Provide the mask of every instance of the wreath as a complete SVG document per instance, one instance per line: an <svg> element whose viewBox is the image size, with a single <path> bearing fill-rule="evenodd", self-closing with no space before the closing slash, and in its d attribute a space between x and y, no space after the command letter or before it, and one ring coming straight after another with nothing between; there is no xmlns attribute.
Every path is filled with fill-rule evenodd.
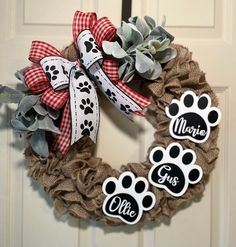
<svg viewBox="0 0 236 247"><path fill-rule="evenodd" d="M11 122L12 127L21 135L25 136L29 144L25 151L25 156L28 161L28 168L32 178L40 183L54 202L55 209L61 213L68 213L75 217L85 219L92 218L111 225L134 224L148 220L154 221L165 216L170 217L184 204L188 204L198 195L202 194L210 173L213 169L219 153L217 145L218 129L221 114L217 106L217 98L196 61L192 60L192 55L186 47L173 43L174 37L150 17L145 16L143 21L140 17L130 18L128 23L123 22L121 27L116 29L106 16L98 20L96 14L77 11L74 16L73 27L74 42L61 52L49 44L41 41L33 41L29 56L32 65L17 72L16 76L25 84L25 90L21 91L1 86L1 101L19 103ZM99 103L97 92L104 94L109 101L130 120L134 114L145 118L155 129L154 140L147 152L147 160L140 163L130 162L117 170L94 154L99 126ZM138 85L138 92L131 89L133 84Z"/></svg>

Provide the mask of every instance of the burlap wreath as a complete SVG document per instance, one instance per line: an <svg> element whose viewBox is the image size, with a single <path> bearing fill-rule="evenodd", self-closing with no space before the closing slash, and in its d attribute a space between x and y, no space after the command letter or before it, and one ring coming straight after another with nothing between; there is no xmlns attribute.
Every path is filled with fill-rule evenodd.
<svg viewBox="0 0 236 247"><path fill-rule="evenodd" d="M69 213L75 217L84 219L93 218L111 225L117 225L122 224L121 220L104 215L102 211L102 206L105 196L102 191L102 185L105 179L111 176L118 177L121 172L126 171L132 171L135 175L140 176L147 177L151 165L148 160L140 163L129 163L121 167L120 171L114 169L100 158L92 156L95 146L89 138L85 137L73 146L64 158L58 153L53 153L47 158L42 158L38 156L29 148L24 152L28 161L28 168L33 179L38 181L53 200L55 209L61 213ZM207 82L205 78L205 74L200 69L198 63L192 60L192 55L187 48L180 45L173 45L177 52L177 57L166 64L161 75L157 80L144 83L145 90L148 91L149 96L155 103L149 106L145 115L146 120L152 124L156 130L154 134L154 140L149 149L157 145L165 147L172 142L176 141L169 135L169 126L170 120L165 113L165 107L171 102L173 98L179 98L187 90L191 90L198 94L206 93L211 97L213 106L217 106L218 102L216 96ZM197 144L188 140L184 140L180 142L183 147L192 149L196 152L198 164L203 170L204 175L201 181L195 185L191 185L183 196L177 198L172 196L165 191L150 185L150 190L155 194L157 202L155 207L148 212L144 213L141 221L162 219L162 216L170 217L185 204L189 204L196 195L201 195L203 192L210 173L212 171L219 152L217 145L218 127L211 129L211 135L205 143L201 144ZM77 55L73 45L69 45L63 52L66 58L72 61L77 60Z"/></svg>

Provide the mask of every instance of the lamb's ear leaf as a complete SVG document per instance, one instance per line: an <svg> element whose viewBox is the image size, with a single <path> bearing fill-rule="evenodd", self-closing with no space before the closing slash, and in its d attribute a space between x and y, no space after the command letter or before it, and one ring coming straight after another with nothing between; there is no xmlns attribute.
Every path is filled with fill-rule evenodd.
<svg viewBox="0 0 236 247"><path fill-rule="evenodd" d="M144 38L147 37L148 33L149 35L150 29L146 22L142 20L142 19L138 17L136 22L136 26L139 31L143 36Z"/></svg>
<svg viewBox="0 0 236 247"><path fill-rule="evenodd" d="M45 131L43 130L39 129L32 133L32 136L30 140L30 144L33 150L39 155L44 157L48 157L49 155L49 150L47 140L46 142Z"/></svg>
<svg viewBox="0 0 236 247"><path fill-rule="evenodd" d="M148 71L147 71L144 73L139 73L141 77L142 77L148 80L154 80L158 78L161 74L162 72L162 68L159 62L155 61L154 62L153 68L152 66Z"/></svg>
<svg viewBox="0 0 236 247"><path fill-rule="evenodd" d="M118 59L121 59L128 55L127 54L121 47L118 42L115 42L103 41L102 45L103 49L104 52L108 55L110 55Z"/></svg>
<svg viewBox="0 0 236 247"><path fill-rule="evenodd" d="M59 134L61 133L58 127L55 126L52 120L49 116L44 116L46 117L39 117L38 121L39 125L38 128L44 130L52 132Z"/></svg>
<svg viewBox="0 0 236 247"><path fill-rule="evenodd" d="M19 117L24 116L26 120L27 119L29 120L27 115L26 117L26 113L33 108L33 106L37 103L39 96L35 95L31 95L23 97L19 104L17 109L15 113L16 117L17 118L21 118Z"/></svg>
<svg viewBox="0 0 236 247"><path fill-rule="evenodd" d="M50 118L54 120L58 119L60 115L60 111L55 110L50 107L46 106L47 107L47 111Z"/></svg>
<svg viewBox="0 0 236 247"><path fill-rule="evenodd" d="M127 53L132 53L137 47L143 43L144 39L142 33L138 30L136 26L130 23L128 24L127 24L131 29L132 30L130 39L127 41L129 41L133 44L128 48Z"/></svg>
<svg viewBox="0 0 236 247"><path fill-rule="evenodd" d="M12 127L14 128L14 130L18 131L16 132L28 131L28 128L19 120L14 117L13 117L10 122Z"/></svg>
<svg viewBox="0 0 236 247"><path fill-rule="evenodd" d="M39 103L41 102L36 102L38 103L34 105L33 108L38 114L42 116L46 116L48 113L46 109Z"/></svg>
<svg viewBox="0 0 236 247"><path fill-rule="evenodd" d="M6 86L0 85L0 103L19 103L24 96L24 93L20 91Z"/></svg>
<svg viewBox="0 0 236 247"><path fill-rule="evenodd" d="M129 82L133 78L135 71L135 60L130 56L128 56L123 60L123 64L120 66L119 67L118 71L119 77L122 81L127 82Z"/></svg>
<svg viewBox="0 0 236 247"><path fill-rule="evenodd" d="M177 56L177 52L176 49L175 49L171 47L168 48L163 51L157 52L154 56L155 59L161 63L166 63L171 60L175 58Z"/></svg>
<svg viewBox="0 0 236 247"><path fill-rule="evenodd" d="M156 23L154 19L149 16L144 16L144 19L149 27L150 27L151 30L155 28L156 27Z"/></svg>
<svg viewBox="0 0 236 247"><path fill-rule="evenodd" d="M132 40L131 39L132 33L132 29L126 22L122 22L122 25L120 30L121 32L120 34L128 41Z"/></svg>
<svg viewBox="0 0 236 247"><path fill-rule="evenodd" d="M138 16L133 16L135 17L131 17L128 19L128 23L129 22L133 24L137 24L136 23Z"/></svg>
<svg viewBox="0 0 236 247"><path fill-rule="evenodd" d="M30 67L26 67L24 68L23 68L19 70L18 69L15 73L15 76L16 78L24 83L25 83L24 74L25 70L29 68Z"/></svg>
<svg viewBox="0 0 236 247"><path fill-rule="evenodd" d="M137 71L141 74L145 73L151 69L149 68L152 68L154 64L154 62L148 57L144 54L138 50L136 50L136 56L135 67Z"/></svg>

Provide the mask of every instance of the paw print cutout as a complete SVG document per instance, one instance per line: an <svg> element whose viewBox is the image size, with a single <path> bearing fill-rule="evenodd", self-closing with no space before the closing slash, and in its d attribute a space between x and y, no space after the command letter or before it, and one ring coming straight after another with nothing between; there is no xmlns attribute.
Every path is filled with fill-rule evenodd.
<svg viewBox="0 0 236 247"><path fill-rule="evenodd" d="M120 106L120 110L122 110L125 114L130 115L128 114L132 113L132 110L131 110L129 105L125 105L121 104Z"/></svg>
<svg viewBox="0 0 236 247"><path fill-rule="evenodd" d="M172 143L165 149L162 147L156 147L151 150L149 157L150 161L153 165L150 170L148 176L149 182L153 185L159 188L165 189L168 193L176 197L182 196L186 191L189 185L198 183L202 179L203 173L201 167L195 164L196 160L196 155L194 151L190 149L183 150L182 146L177 143Z"/></svg>
<svg viewBox="0 0 236 247"><path fill-rule="evenodd" d="M79 83L79 84L77 88L80 92L84 92L88 94L90 94L90 89L91 91L92 87L93 86L89 85L88 81L86 81Z"/></svg>
<svg viewBox="0 0 236 247"><path fill-rule="evenodd" d="M56 70L56 66L54 65L50 66L48 64L45 68L45 73L49 81L54 80L58 79L57 78L57 75L60 73L58 72L60 71Z"/></svg>
<svg viewBox="0 0 236 247"><path fill-rule="evenodd" d="M84 137L85 135L90 136L90 134L94 129L93 124L92 126L92 121L85 120L83 124L80 125L81 130L83 131L81 133Z"/></svg>
<svg viewBox="0 0 236 247"><path fill-rule="evenodd" d="M152 209L156 203L156 199L153 193L147 190L149 186L147 180L143 177L139 177L135 178L134 174L128 171L123 173L122 173L118 179L114 177L110 177L105 180L103 184L102 189L106 197L103 203L103 213L111 217L118 218L124 222L128 224L136 224L141 218L143 214L143 211L147 211Z"/></svg>
<svg viewBox="0 0 236 247"><path fill-rule="evenodd" d="M168 117L171 118L169 129L171 136L177 139L188 139L192 141L197 143L201 143L205 142L208 138L210 134L211 127L217 126L220 121L221 115L220 110L216 107L211 107L211 98L206 94L202 94L201 96L197 96L193 91L187 91L181 96L180 100L173 99L170 105L165 109Z"/></svg>
<svg viewBox="0 0 236 247"><path fill-rule="evenodd" d="M98 53L98 49L97 44L96 44L94 39L91 37L90 36L89 40L84 42L84 44L86 48L86 52L88 53L92 51L94 53Z"/></svg>
<svg viewBox="0 0 236 247"><path fill-rule="evenodd" d="M82 99L80 106L80 109L83 110L85 115L90 114L94 113L93 112L94 103L90 101L90 99L88 98L86 99Z"/></svg>
<svg viewBox="0 0 236 247"><path fill-rule="evenodd" d="M115 93L110 91L110 89L107 89L106 93L105 91L106 94L113 103L116 103L117 101L116 94Z"/></svg>

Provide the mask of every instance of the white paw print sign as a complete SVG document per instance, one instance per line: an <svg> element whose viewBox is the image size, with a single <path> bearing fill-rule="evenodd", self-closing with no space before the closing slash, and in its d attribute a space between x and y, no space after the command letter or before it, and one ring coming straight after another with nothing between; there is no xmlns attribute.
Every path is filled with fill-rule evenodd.
<svg viewBox="0 0 236 247"><path fill-rule="evenodd" d="M196 155L194 151L190 149L183 150L182 146L177 143L172 143L165 149L162 147L156 147L151 150L149 157L150 161L153 165L150 170L148 176L150 182L153 186L164 189L170 194L176 197L182 196L186 191L189 185L198 183L201 179L203 174L201 167L195 164L196 160Z"/></svg>
<svg viewBox="0 0 236 247"><path fill-rule="evenodd" d="M139 177L135 178L134 174L131 172L123 172L118 179L114 177L110 177L105 180L102 187L103 192L107 196L104 201L103 206L103 213L111 217L118 218L124 222L128 224L136 224L141 218L143 214L143 211L147 211L153 208L155 204L156 200L155 196L152 192L148 191L149 185L147 180L143 177Z"/></svg>
<svg viewBox="0 0 236 247"><path fill-rule="evenodd" d="M187 91L181 96L180 100L173 99L170 105L166 109L166 113L169 118L171 118L169 129L171 136L176 139L188 139L196 143L202 143L206 141L209 137L211 128L219 124L221 117L221 113L219 109L211 106L211 99L208 94L204 94L197 96L193 91Z"/></svg>

